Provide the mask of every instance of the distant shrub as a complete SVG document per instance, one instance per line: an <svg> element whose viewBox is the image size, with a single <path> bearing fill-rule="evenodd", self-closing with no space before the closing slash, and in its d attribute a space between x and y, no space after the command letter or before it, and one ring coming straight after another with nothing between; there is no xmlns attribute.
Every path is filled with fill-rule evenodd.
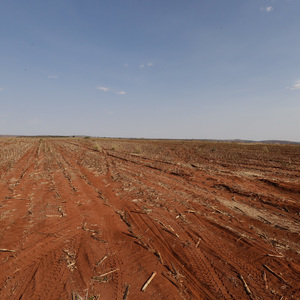
<svg viewBox="0 0 300 300"><path fill-rule="evenodd" d="M268 147L266 146L265 146L261 149L263 149L263 151L268 153L269 151Z"/></svg>
<svg viewBox="0 0 300 300"><path fill-rule="evenodd" d="M134 150L133 149L133 153L137 154L141 154L142 152L142 150L140 146L136 146Z"/></svg>

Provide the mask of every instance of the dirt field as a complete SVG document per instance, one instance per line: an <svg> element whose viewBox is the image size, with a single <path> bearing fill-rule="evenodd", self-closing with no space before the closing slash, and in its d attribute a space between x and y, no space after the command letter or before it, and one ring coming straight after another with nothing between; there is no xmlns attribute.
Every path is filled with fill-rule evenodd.
<svg viewBox="0 0 300 300"><path fill-rule="evenodd" d="M122 140L83 138L1 138L0 146L0 299L300 299L300 236L300 146L181 141Z"/></svg>

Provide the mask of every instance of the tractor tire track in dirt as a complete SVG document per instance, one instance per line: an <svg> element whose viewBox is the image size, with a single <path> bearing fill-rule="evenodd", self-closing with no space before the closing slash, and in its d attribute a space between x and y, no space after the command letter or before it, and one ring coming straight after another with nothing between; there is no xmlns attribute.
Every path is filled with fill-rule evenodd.
<svg viewBox="0 0 300 300"><path fill-rule="evenodd" d="M218 157L215 151L204 152L208 143L191 144L178 142L136 141L118 141L105 139L25 138L1 140L0 185L0 264L0 299L69 299L79 296L95 299L185 299L296 299L300 297L299 197L300 159L299 147L281 146L268 161L260 161L260 154L256 148L246 148L238 155L239 163L234 162L228 154L229 149L225 142ZM154 271L156 275L144 292L142 287ZM286 153L294 164L293 168L284 162Z"/></svg>

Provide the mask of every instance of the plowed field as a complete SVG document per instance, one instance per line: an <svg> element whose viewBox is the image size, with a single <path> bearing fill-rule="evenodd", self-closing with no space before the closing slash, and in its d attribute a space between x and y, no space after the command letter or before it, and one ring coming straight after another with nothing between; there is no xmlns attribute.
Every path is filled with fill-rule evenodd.
<svg viewBox="0 0 300 300"><path fill-rule="evenodd" d="M181 141L168 141L56 138L1 138L0 146L0 299L300 299L300 237L300 146Z"/></svg>

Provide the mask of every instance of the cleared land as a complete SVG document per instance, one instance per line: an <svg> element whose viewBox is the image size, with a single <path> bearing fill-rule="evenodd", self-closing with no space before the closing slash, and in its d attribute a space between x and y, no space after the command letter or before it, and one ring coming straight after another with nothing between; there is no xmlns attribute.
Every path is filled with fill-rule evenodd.
<svg viewBox="0 0 300 300"><path fill-rule="evenodd" d="M245 144L187 141L164 141L58 138L1 138L0 146L0 299L94 299L300 299L300 256L300 146L288 145Z"/></svg>

